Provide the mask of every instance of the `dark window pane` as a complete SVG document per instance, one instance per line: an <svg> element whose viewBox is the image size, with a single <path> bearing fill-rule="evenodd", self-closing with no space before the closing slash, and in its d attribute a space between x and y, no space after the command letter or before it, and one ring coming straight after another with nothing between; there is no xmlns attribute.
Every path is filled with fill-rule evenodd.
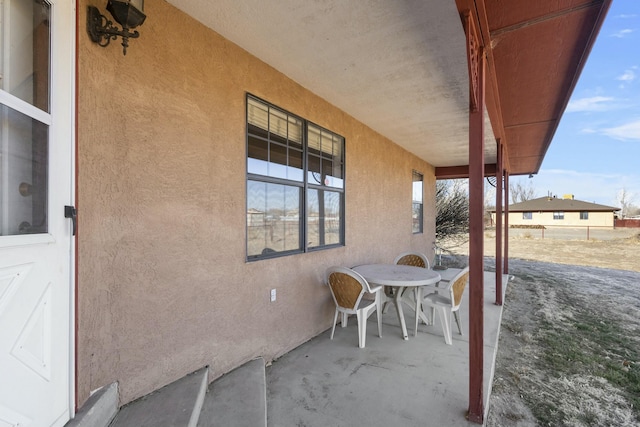
<svg viewBox="0 0 640 427"><path fill-rule="evenodd" d="M267 141L251 136L248 137L248 172L253 174L268 175L268 145Z"/></svg>
<svg viewBox="0 0 640 427"><path fill-rule="evenodd" d="M320 167L320 158L313 155L308 155L308 162L307 166L308 170L308 180L309 184L316 185L322 185L323 182Z"/></svg>
<svg viewBox="0 0 640 427"><path fill-rule="evenodd" d="M301 182L303 179L303 153L300 151L289 148L289 166L287 174L287 178L293 180Z"/></svg>
<svg viewBox="0 0 640 427"><path fill-rule="evenodd" d="M248 139L248 155L249 157L265 161L268 161L268 142L262 139L254 137L250 135Z"/></svg>
<svg viewBox="0 0 640 427"><path fill-rule="evenodd" d="M322 164L323 171L324 175L324 185L337 188L344 188L344 182L342 178L342 166L341 159L334 158L332 159L323 159Z"/></svg>
<svg viewBox="0 0 640 427"><path fill-rule="evenodd" d="M279 144L285 145L287 144L287 140L285 136L278 135L277 133L271 133L270 136L270 141L275 142Z"/></svg>
<svg viewBox="0 0 640 427"><path fill-rule="evenodd" d="M286 168L287 162L287 147L282 145L271 142L270 145L270 157L269 172L269 176L281 178L287 178L287 172Z"/></svg>
<svg viewBox="0 0 640 427"><path fill-rule="evenodd" d="M251 124L249 124L248 127L248 131L250 135L253 135L261 137L265 139L269 138L268 137L268 133L267 130Z"/></svg>
<svg viewBox="0 0 640 427"><path fill-rule="evenodd" d="M323 157L321 166L322 168L323 177L330 177L332 176L333 168L333 163L331 159L324 158ZM323 184L323 185L327 185L329 184L329 180L325 178Z"/></svg>

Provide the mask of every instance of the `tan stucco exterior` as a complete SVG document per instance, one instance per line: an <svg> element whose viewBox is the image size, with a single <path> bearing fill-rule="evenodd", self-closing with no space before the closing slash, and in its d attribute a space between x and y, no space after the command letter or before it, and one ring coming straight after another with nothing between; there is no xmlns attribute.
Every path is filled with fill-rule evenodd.
<svg viewBox="0 0 640 427"><path fill-rule="evenodd" d="M102 1L78 1L77 203L79 214L77 257L77 393L80 406L94 389L118 380L122 405L208 364L215 378L257 356L274 359L330 327L334 307L323 279L325 269L333 264L346 266L372 262L392 262L397 253L418 249L433 258L435 203L435 168L375 132L162 0L146 0L144 9L149 18L140 29L141 37L131 41L126 57L117 40L104 49L91 42L84 29L87 4L103 7ZM246 181L245 102L248 92L345 137L346 143L346 246L338 248L248 263L246 259ZM424 234L412 234L412 170L424 174ZM269 290L277 288L277 301L269 302Z"/></svg>
<svg viewBox="0 0 640 427"><path fill-rule="evenodd" d="M554 219L554 212L531 212L531 219L524 219L523 212L509 212L509 220L508 222L510 226L537 225L548 227L605 227L614 228L614 216L613 212L600 212L588 211L588 219L580 219L581 212L563 212L565 218L561 219ZM495 225L495 211L492 215L492 220Z"/></svg>

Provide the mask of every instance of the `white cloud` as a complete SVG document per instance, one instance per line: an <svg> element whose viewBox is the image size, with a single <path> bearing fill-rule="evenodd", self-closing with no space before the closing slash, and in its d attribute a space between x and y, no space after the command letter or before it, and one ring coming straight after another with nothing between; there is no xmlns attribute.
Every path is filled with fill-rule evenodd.
<svg viewBox="0 0 640 427"><path fill-rule="evenodd" d="M630 82L634 80L635 80L636 76L635 72L633 69L629 69L624 72L621 76L617 77L617 81L618 80L625 82Z"/></svg>
<svg viewBox="0 0 640 427"><path fill-rule="evenodd" d="M640 119L615 127L602 129L602 134L620 140L625 140L640 141Z"/></svg>
<svg viewBox="0 0 640 427"><path fill-rule="evenodd" d="M637 78L636 71L639 68L636 66L634 66L629 69L625 70L625 72L621 75L616 78L618 80L622 82L619 86L620 90L625 88L627 84L632 83Z"/></svg>
<svg viewBox="0 0 640 427"><path fill-rule="evenodd" d="M612 37L623 38L635 31L632 29L623 29L615 33L611 34Z"/></svg>
<svg viewBox="0 0 640 427"><path fill-rule="evenodd" d="M569 102L565 112L596 112L605 111L610 109L613 107L610 102L614 100L614 97L597 96L591 97L572 100Z"/></svg>

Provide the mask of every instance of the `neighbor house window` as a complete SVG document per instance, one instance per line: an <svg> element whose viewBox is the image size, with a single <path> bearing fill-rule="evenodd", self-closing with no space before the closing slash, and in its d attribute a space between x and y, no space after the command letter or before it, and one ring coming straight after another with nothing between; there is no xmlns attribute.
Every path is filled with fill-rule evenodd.
<svg viewBox="0 0 640 427"><path fill-rule="evenodd" d="M522 215L523 220L532 220L532 212L523 212Z"/></svg>
<svg viewBox="0 0 640 427"><path fill-rule="evenodd" d="M563 220L564 218L564 212L562 211L557 211L553 212L553 219L556 220Z"/></svg>
<svg viewBox="0 0 640 427"><path fill-rule="evenodd" d="M301 252L344 244L344 138L334 133L256 98L247 96L247 259L255 259Z"/></svg>
<svg viewBox="0 0 640 427"><path fill-rule="evenodd" d="M587 211L583 211L581 212L580 213L580 220L588 220L589 218L589 212Z"/></svg>
<svg viewBox="0 0 640 427"><path fill-rule="evenodd" d="M423 233L423 175L415 171L413 172L412 205L412 229L413 233Z"/></svg>

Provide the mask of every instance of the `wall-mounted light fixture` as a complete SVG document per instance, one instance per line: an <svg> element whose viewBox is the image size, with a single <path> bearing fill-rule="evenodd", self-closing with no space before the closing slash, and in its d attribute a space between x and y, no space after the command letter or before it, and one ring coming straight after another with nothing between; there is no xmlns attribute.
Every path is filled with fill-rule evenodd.
<svg viewBox="0 0 640 427"><path fill-rule="evenodd" d="M126 55L129 38L139 38L139 32L131 30L143 24L145 20L146 16L143 12L144 6L144 0L108 0L107 9L111 14L117 23L123 26L121 30L102 14L96 7L88 6L87 25L87 29L92 41L103 47L108 46L111 40L116 40L118 36L122 37L123 54Z"/></svg>

